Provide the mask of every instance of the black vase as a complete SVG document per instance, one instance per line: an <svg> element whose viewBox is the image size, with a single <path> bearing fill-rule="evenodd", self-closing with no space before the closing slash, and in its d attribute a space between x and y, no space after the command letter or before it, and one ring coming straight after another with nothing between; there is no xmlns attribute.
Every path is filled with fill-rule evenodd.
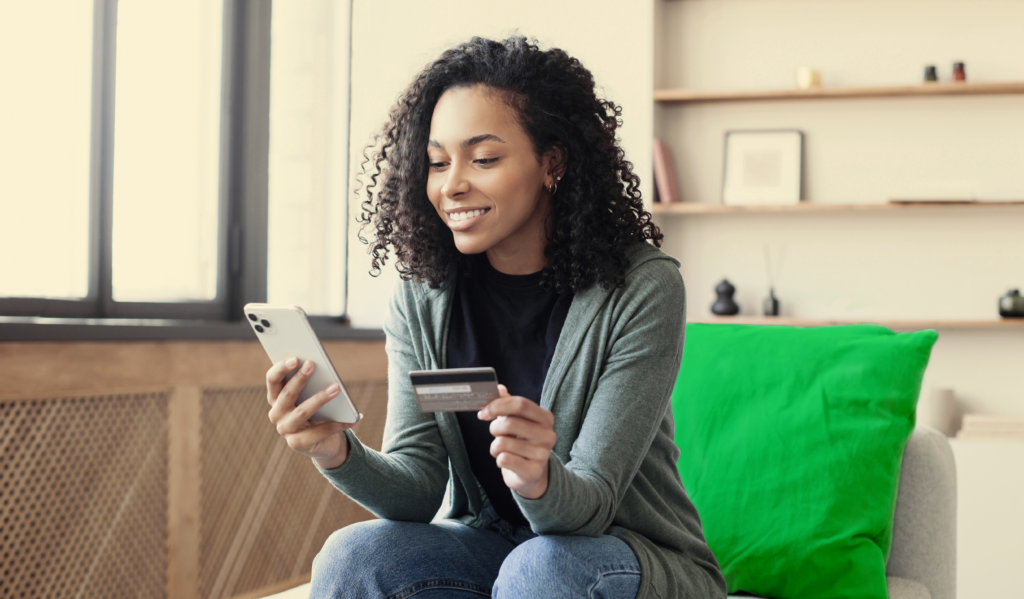
<svg viewBox="0 0 1024 599"><path fill-rule="evenodd" d="M733 298L735 291L735 287L725 279L715 287L717 299L711 307L712 314L723 316L730 316L738 314L740 309Z"/></svg>
<svg viewBox="0 0 1024 599"><path fill-rule="evenodd" d="M999 300L999 313L1001 317L1016 318L1024 317L1024 296L1021 296L1018 289L1012 289L1004 296Z"/></svg>
<svg viewBox="0 0 1024 599"><path fill-rule="evenodd" d="M774 288L771 288L769 295L764 301L763 306L764 316L776 317L780 315L780 305L778 300L774 295Z"/></svg>

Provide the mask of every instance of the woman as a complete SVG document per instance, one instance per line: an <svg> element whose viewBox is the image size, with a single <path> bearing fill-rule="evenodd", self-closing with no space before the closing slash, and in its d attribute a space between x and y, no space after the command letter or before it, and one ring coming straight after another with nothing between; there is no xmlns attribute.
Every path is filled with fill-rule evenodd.
<svg viewBox="0 0 1024 599"><path fill-rule="evenodd" d="M685 318L684 291L677 262L657 249L662 236L643 208L636 177L614 138L621 109L595 95L592 74L558 48L544 51L520 36L498 42L477 38L446 52L417 77L392 110L371 166L361 222L375 228L371 264L377 273L393 247L403 279L393 292L386 327L390 400L381 453L365 447L345 424L308 422L309 416L339 391L331 387L296 408L295 399L314 367L308 363L285 385L283 376L298 366L294 360L273 366L267 375L271 419L292 448L310 457L332 484L381 518L336 531L314 561L312 597L725 597L725 583L678 476L669 397L681 362ZM491 365L498 373L501 396L476 413L419 413L408 376L408 371ZM433 521L448 488L446 519Z"/></svg>

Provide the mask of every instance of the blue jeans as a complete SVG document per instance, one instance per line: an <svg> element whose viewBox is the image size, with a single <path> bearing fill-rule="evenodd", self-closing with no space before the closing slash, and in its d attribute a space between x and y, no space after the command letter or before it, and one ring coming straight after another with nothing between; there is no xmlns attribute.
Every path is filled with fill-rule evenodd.
<svg viewBox="0 0 1024 599"><path fill-rule="evenodd" d="M622 539L607 535L597 538L566 535L536 535L527 527L515 527L497 517L491 506L484 510L485 525L479 530L448 519L428 524L377 520L353 524L333 533L313 562L310 598L436 599L522 598L526 597L628 599L635 598L639 587L640 569L634 553Z"/></svg>

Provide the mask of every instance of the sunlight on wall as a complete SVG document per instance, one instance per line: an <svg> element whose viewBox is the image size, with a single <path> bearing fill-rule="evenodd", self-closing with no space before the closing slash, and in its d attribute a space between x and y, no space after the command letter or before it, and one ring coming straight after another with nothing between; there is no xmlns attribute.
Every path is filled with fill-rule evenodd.
<svg viewBox="0 0 1024 599"><path fill-rule="evenodd" d="M121 0L118 5L113 203L113 296L120 301L161 301L214 299L217 285L218 202L221 104L222 4L205 0L177 0L172 3L154 3L137 0Z"/></svg>
<svg viewBox="0 0 1024 599"><path fill-rule="evenodd" d="M0 6L0 64L3 109L0 113L0 296L78 298L86 296L88 289L88 233L93 11L91 2L71 0L59 3L59 10L50 2L3 2Z"/></svg>

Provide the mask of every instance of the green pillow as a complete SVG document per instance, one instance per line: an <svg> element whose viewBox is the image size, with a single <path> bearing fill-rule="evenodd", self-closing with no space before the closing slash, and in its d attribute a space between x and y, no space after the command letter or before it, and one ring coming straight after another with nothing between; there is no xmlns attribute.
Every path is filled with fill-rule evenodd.
<svg viewBox="0 0 1024 599"><path fill-rule="evenodd" d="M707 324L688 324L681 370L672 395L676 442L682 452L677 466L684 484L700 515L706 539L721 565L730 593L741 591L778 599L887 597L885 568L892 540L892 525L903 449L912 430L922 378L937 336L935 330L898 334L876 324L812 328Z"/></svg>

